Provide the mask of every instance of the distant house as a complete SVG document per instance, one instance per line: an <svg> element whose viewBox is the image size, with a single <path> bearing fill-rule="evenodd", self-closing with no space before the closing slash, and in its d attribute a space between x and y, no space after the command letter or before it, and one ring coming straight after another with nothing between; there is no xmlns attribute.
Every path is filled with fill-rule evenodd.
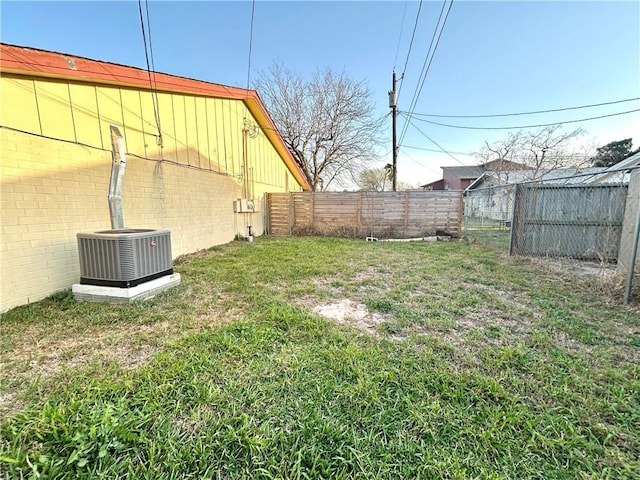
<svg viewBox="0 0 640 480"><path fill-rule="evenodd" d="M537 172L533 170L505 171L486 171L469 185L464 191L464 215L471 217L482 216L493 220L506 221L511 218L516 184L535 180L543 184L572 185L589 185L622 184L628 183L630 178L630 169L640 166L640 152L611 167L590 167L584 168L572 167L555 169L537 176Z"/></svg>
<svg viewBox="0 0 640 480"><path fill-rule="evenodd" d="M421 189L426 191L441 190L445 190L444 185L444 181L445 180L442 179L426 184L420 186Z"/></svg>
<svg viewBox="0 0 640 480"><path fill-rule="evenodd" d="M509 221L512 215L516 184L530 181L536 177L536 171L530 169L514 171L486 171L469 185L464 191L464 215L468 217L479 217L504 222ZM538 180L547 183L574 183L583 181L587 177L575 176L585 172L595 173L605 169L597 168L584 169L572 168L552 170L540 176Z"/></svg>
<svg viewBox="0 0 640 480"><path fill-rule="evenodd" d="M586 184L624 183L628 183L630 180L630 170L626 170L627 168L640 167L640 152L633 155L610 167L606 168L598 175L586 178L584 182Z"/></svg>
<svg viewBox="0 0 640 480"><path fill-rule="evenodd" d="M497 159L480 165L470 166L451 166L441 167L443 171L443 179L427 184L420 186L424 190L466 190L472 183L486 172L504 172L517 171L527 169L526 165L506 160Z"/></svg>
<svg viewBox="0 0 640 480"><path fill-rule="evenodd" d="M593 178L593 175L603 172L606 168L597 167L581 168L573 167L555 169L537 176L535 170L527 170L496 172L489 171L485 172L468 186L465 190L465 193L471 191L496 187L506 186L535 180L540 182L549 183L558 183L569 184L584 183L589 178Z"/></svg>
<svg viewBox="0 0 640 480"><path fill-rule="evenodd" d="M639 152L610 167L588 167L584 168L576 167L558 168L538 175L534 170L526 169L514 171L485 171L465 188L465 193L470 191L514 184L535 180L542 183L549 183L569 185L619 184L629 182L630 170L640 166L640 152Z"/></svg>
<svg viewBox="0 0 640 480"><path fill-rule="evenodd" d="M110 129L113 124L122 134L127 158L122 200L126 227L170 230L173 257L232 241L236 235L246 236L250 225L257 236L265 232L265 194L311 189L275 126L257 92L65 54L0 43L0 152L2 199L0 249L0 311L40 299L59 290L68 288L80 278L76 233L110 228L108 192L112 159Z"/></svg>

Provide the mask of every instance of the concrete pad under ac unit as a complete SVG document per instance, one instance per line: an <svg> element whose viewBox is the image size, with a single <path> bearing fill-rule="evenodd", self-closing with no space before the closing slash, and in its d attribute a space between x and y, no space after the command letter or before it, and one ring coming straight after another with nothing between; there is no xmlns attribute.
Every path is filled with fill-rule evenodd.
<svg viewBox="0 0 640 480"><path fill-rule="evenodd" d="M131 303L135 301L147 300L168 289L179 285L181 281L181 277L179 273L174 273L138 285L130 288L123 288L81 284L73 284L72 289L75 301L80 301L110 303Z"/></svg>

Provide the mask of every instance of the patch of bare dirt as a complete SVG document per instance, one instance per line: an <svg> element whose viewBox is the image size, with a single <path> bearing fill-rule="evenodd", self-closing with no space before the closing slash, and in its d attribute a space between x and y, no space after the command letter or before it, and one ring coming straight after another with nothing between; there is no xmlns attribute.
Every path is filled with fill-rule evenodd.
<svg viewBox="0 0 640 480"><path fill-rule="evenodd" d="M338 324L353 327L370 334L376 335L378 331L378 326L386 320L385 316L376 312L369 312L365 305L348 299L343 299L339 301L330 303L318 304L311 306L312 311Z"/></svg>

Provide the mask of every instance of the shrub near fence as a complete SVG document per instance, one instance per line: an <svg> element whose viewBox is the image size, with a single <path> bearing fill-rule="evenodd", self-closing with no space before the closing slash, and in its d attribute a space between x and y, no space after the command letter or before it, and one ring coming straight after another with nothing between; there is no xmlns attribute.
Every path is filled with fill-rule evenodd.
<svg viewBox="0 0 640 480"><path fill-rule="evenodd" d="M461 232L462 208L461 191L404 191L402 192L300 192L268 195L268 226L270 235L330 235L360 238L368 237L385 238L411 238L438 235L460 236Z"/></svg>

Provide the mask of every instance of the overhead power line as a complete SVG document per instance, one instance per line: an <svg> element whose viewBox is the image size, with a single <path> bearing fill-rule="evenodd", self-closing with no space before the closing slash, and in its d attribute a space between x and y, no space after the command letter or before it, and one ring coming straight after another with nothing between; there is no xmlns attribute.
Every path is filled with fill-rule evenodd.
<svg viewBox="0 0 640 480"><path fill-rule="evenodd" d="M404 155L411 160L416 164L421 167L427 169L425 168L429 168L425 164L419 161L410 155L405 152Z"/></svg>
<svg viewBox="0 0 640 480"><path fill-rule="evenodd" d="M427 148L407 145L401 145L402 148L406 148L411 149L423 151L434 152L440 153L442 151L440 150ZM468 152L452 151L448 151L453 154L464 155L468 156L475 155L475 152Z"/></svg>
<svg viewBox="0 0 640 480"><path fill-rule="evenodd" d="M524 112L497 114L469 115L444 115L440 114L418 113L414 112L412 116L417 116L439 118L483 118L506 117L513 116L532 115L536 114L556 112L574 110L623 103L640 100L640 96L635 98L632 98L606 102L584 105L552 109Z"/></svg>
<svg viewBox="0 0 640 480"><path fill-rule="evenodd" d="M406 114L403 114L407 120L407 124L409 124L415 128L419 132L432 143L442 152L446 154L454 160L461 165L466 166L465 164L441 146L434 140L418 127L408 118L406 118Z"/></svg>
<svg viewBox="0 0 640 480"><path fill-rule="evenodd" d="M153 45L152 38L150 21L149 14L149 4L148 0L145 0L146 20L146 27L148 32L149 42L149 49L151 62L151 66L152 70L155 74L155 67L153 51ZM154 86L156 86L155 77L154 74Z"/></svg>
<svg viewBox="0 0 640 480"><path fill-rule="evenodd" d="M447 0L444 0L431 40L421 71L412 99L410 103L408 122L411 118L414 110L427 77L428 71L434 56L450 11L453 4L453 0L450 1L449 7L442 23L440 26L440 21L446 5ZM401 144L407 131L408 124L406 122L401 133L399 144ZM435 39L437 34L437 41Z"/></svg>
<svg viewBox="0 0 640 480"><path fill-rule="evenodd" d="M416 104L420 95L425 83L434 57L436 52L445 26L450 12L453 4L453 0L450 0L449 7L443 21L442 26L439 31L438 36L426 69L416 97Z"/></svg>
<svg viewBox="0 0 640 480"><path fill-rule="evenodd" d="M440 153L441 150L427 148L407 145L403 145L400 147L404 148L413 149L423 151L433 152ZM454 151L450 150L447 152L458 155L472 156L476 156L480 154L480 152L466 152ZM580 158L584 157L584 154L578 153L569 154L563 155L563 157L568 158ZM510 158L516 159L525 158L529 158L521 155L516 155Z"/></svg>
<svg viewBox="0 0 640 480"><path fill-rule="evenodd" d="M394 60L394 69L395 69L399 52L402 35L404 29L404 25L406 13L408 2L408 0L405 0L403 11L401 24L400 31L397 44L396 52Z"/></svg>
<svg viewBox="0 0 640 480"><path fill-rule="evenodd" d="M248 58L247 81L247 95L250 85L250 74L251 64L252 44L253 32L254 18L255 4L255 0L253 0L252 3L251 15L250 26L249 47L248 52Z"/></svg>
<svg viewBox="0 0 640 480"><path fill-rule="evenodd" d="M145 0L146 20L146 24L148 32L149 38L149 47L151 62L151 66L153 73L153 84L154 90L153 94L155 98L155 104L154 106L157 112L156 115L156 119L159 136L158 143L162 146L162 133L160 115L160 110L157 86L156 75L155 76L156 71L155 67L153 51L153 46L151 30L151 26L149 16L149 4L148 0Z"/></svg>
<svg viewBox="0 0 640 480"><path fill-rule="evenodd" d="M422 8L423 0L420 0L419 7L417 12L413 29L409 46L407 54L403 68L400 78L400 84L398 90L398 98L402 89L403 81L406 70L411 52L414 40L419 18Z"/></svg>
<svg viewBox="0 0 640 480"><path fill-rule="evenodd" d="M636 112L640 112L640 108L627 111L579 119L564 121L560 121L549 123L530 125L510 126L488 127L484 127L461 125L456 125L437 122L419 118L415 120L434 125L452 128L472 130L505 130L544 127L562 124L578 123L628 114ZM399 112L406 116L407 116L406 112Z"/></svg>
<svg viewBox="0 0 640 480"><path fill-rule="evenodd" d="M431 39L420 73L417 80L415 89L409 105L409 111L413 111L415 107L416 95L422 77L426 69L427 64L431 53L434 42L435 37L437 33L447 0L444 0ZM408 126L406 122L400 136L400 144L402 141L406 132Z"/></svg>
<svg viewBox="0 0 640 480"><path fill-rule="evenodd" d="M149 32L149 46L147 43L144 19L142 9L142 4L141 0L138 0L139 14L145 52L145 56L151 94L155 120L158 132L158 144L162 146L162 132L160 120L157 86L155 82L155 68L153 60L153 55L151 34L149 16L148 0L145 1L147 24L146 28ZM152 65L154 74L152 81ZM151 64L150 61L150 53L151 55Z"/></svg>

